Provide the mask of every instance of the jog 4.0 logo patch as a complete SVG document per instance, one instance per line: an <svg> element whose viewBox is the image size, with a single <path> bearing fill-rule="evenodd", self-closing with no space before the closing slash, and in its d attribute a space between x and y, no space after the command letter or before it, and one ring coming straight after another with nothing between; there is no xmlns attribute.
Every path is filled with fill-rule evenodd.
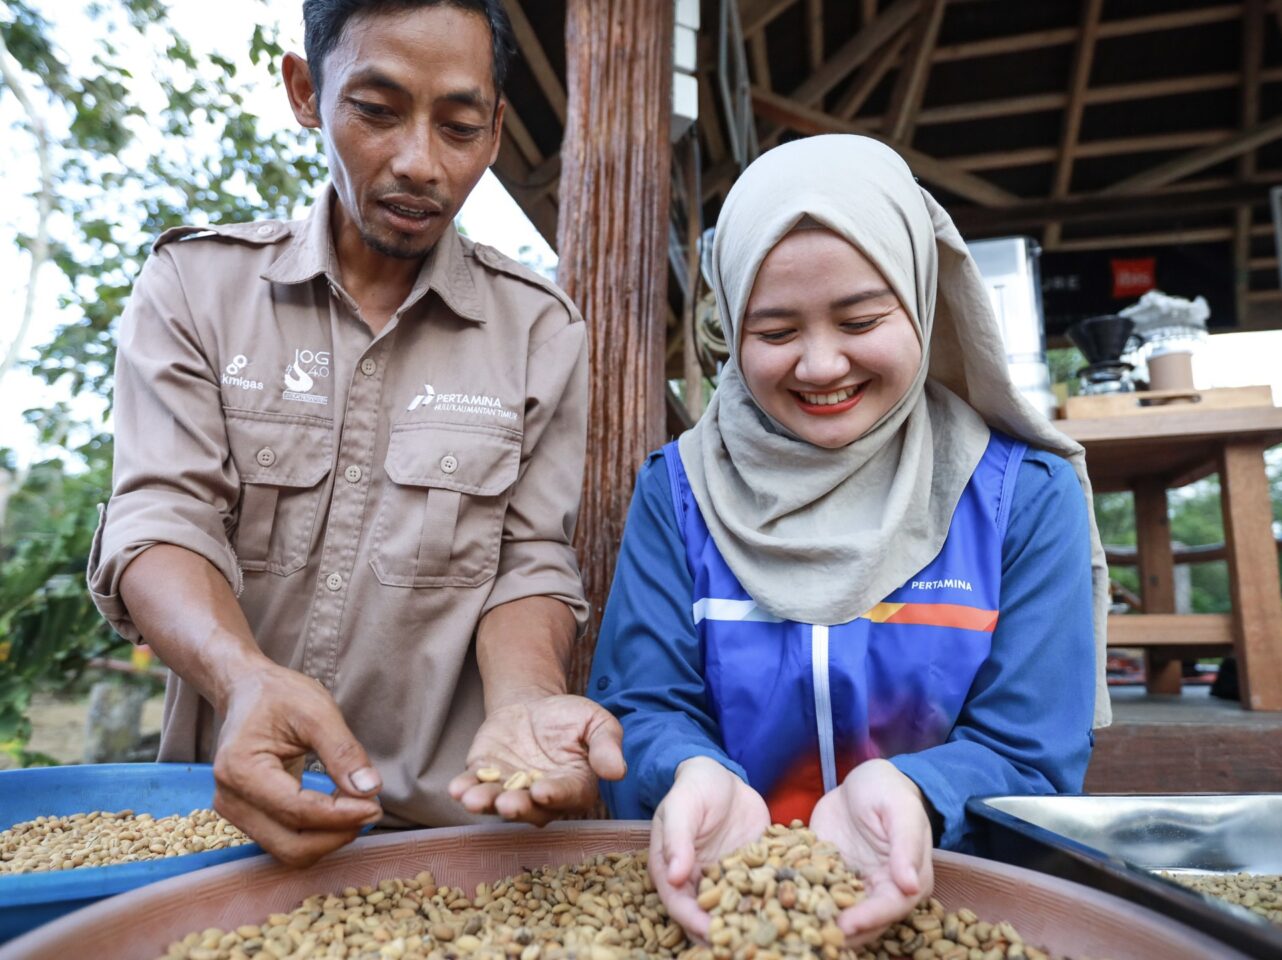
<svg viewBox="0 0 1282 960"><path fill-rule="evenodd" d="M431 384L424 384L424 391L416 395L407 407L407 412L430 406L439 411L493 417L506 420L514 420L518 418L515 412L504 407L499 398L483 394L451 393L438 393Z"/></svg>
<svg viewBox="0 0 1282 960"><path fill-rule="evenodd" d="M284 389L281 396L285 399L300 402L323 405L328 404L328 398L325 394L312 393L318 379L327 379L330 375L330 353L326 351L315 351L308 349L296 349L293 361L286 366L284 373Z"/></svg>

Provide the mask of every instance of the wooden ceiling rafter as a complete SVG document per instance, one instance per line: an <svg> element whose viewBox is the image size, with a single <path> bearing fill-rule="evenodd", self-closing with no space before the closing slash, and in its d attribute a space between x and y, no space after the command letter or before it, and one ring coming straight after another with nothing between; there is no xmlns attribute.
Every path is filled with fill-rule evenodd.
<svg viewBox="0 0 1282 960"><path fill-rule="evenodd" d="M1084 92L1084 105L1115 103L1237 88L1241 83L1241 75L1238 71L1186 76L1090 87ZM1069 98L1067 93L1049 92L923 108L918 115L918 127L1053 111L1065 108ZM1282 82L1282 66L1261 70L1260 78L1262 83Z"/></svg>
<svg viewBox="0 0 1282 960"><path fill-rule="evenodd" d="M1246 0L1244 7L1242 38L1242 83L1241 87L1242 117L1241 122L1243 130L1250 130L1258 124L1260 109L1260 77L1263 61L1265 0ZM1238 316L1246 316L1250 289L1250 270L1249 263L1251 248L1250 230L1253 220L1253 211L1249 205L1241 205L1235 210L1233 246L1234 286ZM1256 148L1250 148L1238 158L1237 175L1244 180L1249 179L1256 171Z"/></svg>
<svg viewBox="0 0 1282 960"><path fill-rule="evenodd" d="M740 0L740 17L741 31L745 37L750 37L761 31L786 10L795 4L798 0Z"/></svg>
<svg viewBox="0 0 1282 960"><path fill-rule="evenodd" d="M512 131L519 125L511 122L515 115L514 111L505 111L504 135L497 160L492 168L496 176L551 247L556 248L558 206L555 194L555 183L546 189L542 184L532 188L533 172L540 166L531 164L517 143Z"/></svg>
<svg viewBox="0 0 1282 960"><path fill-rule="evenodd" d="M1060 142L1052 184L1051 199L1060 199L1068 195L1085 105L1085 96L1089 85L1103 0L1085 0L1079 33L1069 80L1069 88L1064 108ZM1061 226L1058 221L1051 221L1046 226L1043 238L1043 246L1053 250L1060 240Z"/></svg>
<svg viewBox="0 0 1282 960"><path fill-rule="evenodd" d="M1254 310L1238 310L1243 322L1262 322L1263 301L1282 294L1257 288L1276 281L1276 260L1260 239L1273 236L1267 216L1267 187L1282 183L1275 141L1282 141L1282 119L1272 116L1282 74L1276 35L1263 45L1262 33L1282 29L1282 0L1197 0L1186 10L1147 0L1130 4L1082 0L1080 21L1042 20L1046 27L1003 36L1010 20L969 0L738 0L761 145L767 149L787 133L854 132L877 136L899 148L922 181L957 198L949 207L966 236L995 236L994 230L1040 234L1047 249L1078 250L1184 243L1224 243L1233 253L1238 293ZM508 136L494 168L546 237L555 232L560 157L540 151L552 145L564 114L565 88L530 23L541 25L548 0L505 0L533 83L516 99L528 118L509 105ZM703 151L702 195L711 217L739 170L727 148L721 100L716 91L715 22L705 24L699 40L699 126ZM1124 82L1100 83L1105 62L1123 53L1117 39L1142 36L1134 69L1126 69ZM947 90L930 77L934 66L974 59L975 84L958 85L955 67ZM1168 30L1173 52L1205 35L1220 52L1205 59L1163 55ZM1048 58L1024 57L1030 68L1005 83L1007 55L1071 45ZM1144 114L1150 100L1152 122L1128 124L1118 107L1093 111L1095 105L1133 104ZM1085 177L1114 169L1117 182L1087 194ZM1028 116L1021 135L1003 135L1000 119ZM1226 52L1227 26L1241 23L1240 47ZM1125 168L1125 156L1150 154L1148 169ZM1067 83L1053 75L1053 63L1070 63ZM956 17L940 15L946 5L967 8ZM1111 217L1123 195L1127 213ZM995 126L966 126L970 121L998 121Z"/></svg>
<svg viewBox="0 0 1282 960"><path fill-rule="evenodd" d="M922 0L893 0L890 6L845 42L833 55L790 95L790 99L809 109L817 106L830 91L874 55L887 42L903 29L917 13ZM775 144L783 130L779 125L762 129L759 137L763 150Z"/></svg>
<svg viewBox="0 0 1282 960"><path fill-rule="evenodd" d="M807 34L807 44L810 70L817 70L824 61L825 36L824 21L824 0L805 0L805 14Z"/></svg>
<svg viewBox="0 0 1282 960"><path fill-rule="evenodd" d="M934 61L938 63L1000 55L1071 44L1077 40L1080 31L1076 26L1040 30L948 45L940 45L935 52ZM1100 21L1098 39L1109 39L1145 33L1151 33L1238 20L1242 14L1242 4L1236 3L1121 19Z"/></svg>
<svg viewBox="0 0 1282 960"><path fill-rule="evenodd" d="M1187 183L1174 185L1131 197L1122 205L1114 198L1090 194L1072 195L1056 201L1044 198L1024 199L1001 208L961 207L955 209L953 219L964 235L990 236L1034 231L1050 219L1077 224L1104 224L1114 228L1119 223L1160 219L1170 211L1173 198L1179 197L1179 209L1183 214L1228 213L1239 205L1261 206L1267 203L1267 192L1261 188L1268 182L1268 175L1259 175L1259 180L1247 183L1219 178L1205 180L1190 190ZM1280 173L1270 175L1275 179Z"/></svg>
<svg viewBox="0 0 1282 960"><path fill-rule="evenodd" d="M1181 150L1220 144L1234 135L1235 130L1221 129L1186 131L1164 134L1153 134L1080 142L1075 153L1076 159L1088 159L1164 151ZM971 172L987 170L1005 169L1054 163L1061 153L1056 147L1045 146L949 157L948 161L958 167Z"/></svg>
<svg viewBox="0 0 1282 960"><path fill-rule="evenodd" d="M814 107L833 89L873 55L918 13L922 0L892 0L894 1L871 22L853 35L819 68L791 94L791 98L808 107Z"/></svg>
<svg viewBox="0 0 1282 960"><path fill-rule="evenodd" d="M563 129L566 122L567 96L565 88L548 58L519 0L505 0L504 5L507 10L517 44L523 59L534 76L536 82L558 119Z"/></svg>
<svg viewBox="0 0 1282 960"><path fill-rule="evenodd" d="M1186 153L1117 182L1100 191L1100 195L1113 196L1138 193L1156 186L1161 186L1203 169L1240 156L1244 152L1282 138L1282 115L1244 130L1220 142Z"/></svg>
<svg viewBox="0 0 1282 960"><path fill-rule="evenodd" d="M937 43L946 0L925 0L917 20L917 26L903 61L892 95L883 128L884 133L894 143L910 144L923 98L931 64L931 56Z"/></svg>
<svg viewBox="0 0 1282 960"><path fill-rule="evenodd" d="M884 45L878 53L859 68L847 89L836 102L832 111L835 116L848 120L853 118L889 72L897 66L901 55L912 39L913 33L911 26L906 26L893 38ZM922 114L918 111L918 124Z"/></svg>
<svg viewBox="0 0 1282 960"><path fill-rule="evenodd" d="M895 148L916 174L924 180L980 205L998 207L1017 203L1019 198L991 183L904 144L894 144ZM753 107L757 115L779 125L804 133L859 132L885 140L884 136L866 131L862 127L785 97L755 88L752 92Z"/></svg>
<svg viewBox="0 0 1282 960"><path fill-rule="evenodd" d="M750 66L754 84L768 90L773 89L767 44L764 31L758 31L748 41Z"/></svg>
<svg viewBox="0 0 1282 960"><path fill-rule="evenodd" d="M1221 243L1231 239L1233 229L1226 227L1203 228L1125 235L1117 235L1061 240L1057 252L1083 252L1134 247L1174 246L1209 243Z"/></svg>

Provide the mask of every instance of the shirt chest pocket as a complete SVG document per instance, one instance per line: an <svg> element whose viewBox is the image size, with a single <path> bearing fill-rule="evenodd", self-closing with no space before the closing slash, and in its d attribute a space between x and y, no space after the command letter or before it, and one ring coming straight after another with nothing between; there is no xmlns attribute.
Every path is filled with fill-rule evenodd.
<svg viewBox="0 0 1282 960"><path fill-rule="evenodd" d="M230 448L242 484L234 547L244 571L267 571L284 577L305 566L316 532L325 480L331 469L333 441L331 422L319 420L308 422L262 414L247 415L228 412L226 419Z"/></svg>
<svg viewBox="0 0 1282 960"><path fill-rule="evenodd" d="M387 478L375 525L372 566L381 584L408 587L451 586L477 587L496 575L508 495L519 473L521 449L519 435L466 428L418 426L392 428L385 463Z"/></svg>

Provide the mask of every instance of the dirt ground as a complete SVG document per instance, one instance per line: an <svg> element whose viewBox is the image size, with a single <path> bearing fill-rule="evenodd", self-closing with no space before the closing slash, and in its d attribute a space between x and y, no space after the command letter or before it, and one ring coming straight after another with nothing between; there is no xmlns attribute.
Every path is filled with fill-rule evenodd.
<svg viewBox="0 0 1282 960"><path fill-rule="evenodd" d="M89 701L88 695L73 699L44 694L35 694L29 714L34 732L27 749L50 755L62 763L79 763L83 761L85 738L85 724ZM143 736L160 731L164 695L158 695L148 700L144 706L141 730ZM6 760L0 756L0 766Z"/></svg>

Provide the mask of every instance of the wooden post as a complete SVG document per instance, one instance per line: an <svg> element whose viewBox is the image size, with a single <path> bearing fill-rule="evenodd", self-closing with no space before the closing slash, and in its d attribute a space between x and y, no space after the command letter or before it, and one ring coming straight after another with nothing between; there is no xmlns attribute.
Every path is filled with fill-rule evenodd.
<svg viewBox="0 0 1282 960"><path fill-rule="evenodd" d="M1137 537L1137 554L1141 596L1144 614L1175 613L1174 567L1169 525L1166 488L1161 479L1145 479L1136 483L1134 491ZM1182 666L1180 661L1151 649L1145 649L1146 687L1150 694L1180 694L1182 686Z"/></svg>
<svg viewBox="0 0 1282 960"><path fill-rule="evenodd" d="M1282 591L1279 586L1278 552L1272 536L1272 513L1268 480L1263 457L1264 446L1257 442L1226 443L1221 458L1221 496L1233 613L1234 638L1242 706L1256 710L1282 710Z"/></svg>
<svg viewBox="0 0 1282 960"><path fill-rule="evenodd" d="M567 121L561 152L558 282L579 306L589 326L591 383L587 463L576 545L591 613L590 630L572 653L569 677L572 691L584 690L637 468L663 438L668 216L671 168L670 127L674 7L669 0L568 0L566 20Z"/></svg>

